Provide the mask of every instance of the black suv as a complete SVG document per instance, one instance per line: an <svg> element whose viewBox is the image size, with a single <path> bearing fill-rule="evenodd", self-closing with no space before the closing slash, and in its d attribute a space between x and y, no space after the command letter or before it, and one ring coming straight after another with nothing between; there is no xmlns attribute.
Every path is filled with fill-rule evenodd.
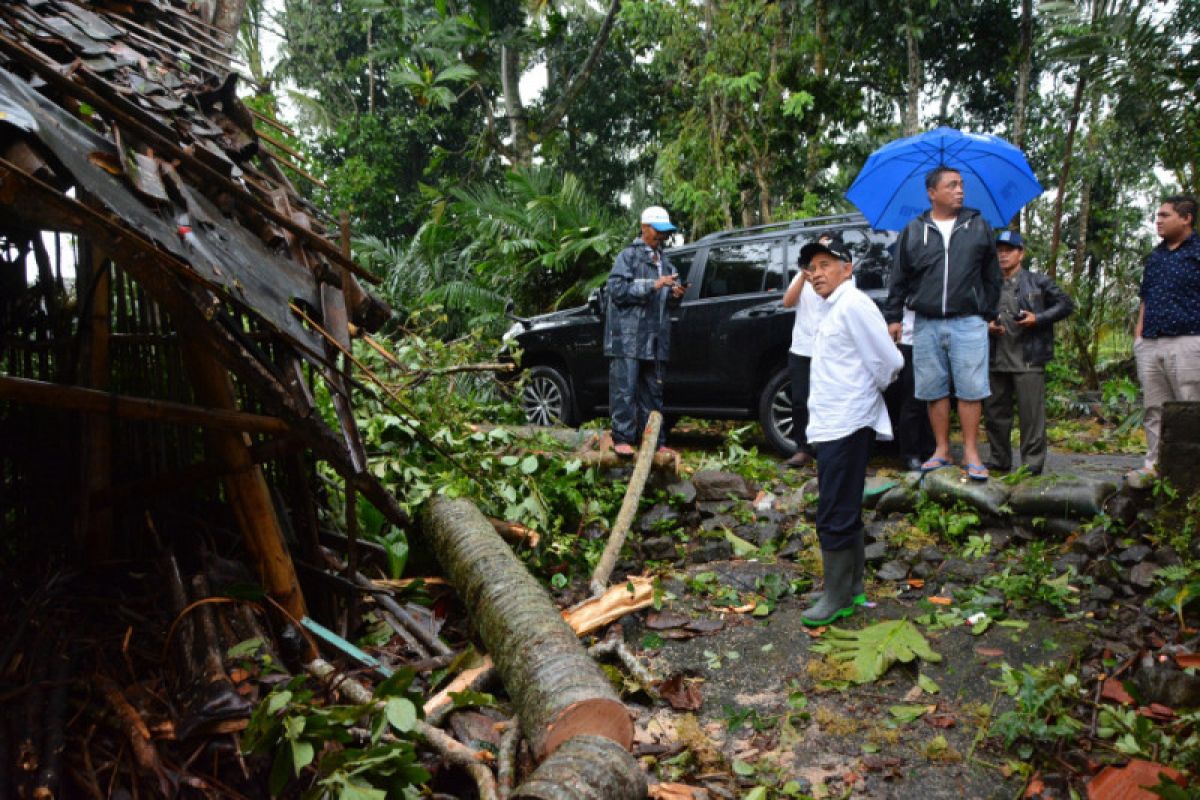
<svg viewBox="0 0 1200 800"><path fill-rule="evenodd" d="M854 258L856 285L880 303L885 296L895 232L872 230L860 214L846 214L732 230L708 235L696 242L668 249L668 257L689 287L680 305L672 310L671 357L667 365L664 398L666 415L718 419L758 419L770 445L784 455L793 451L790 390L787 362L795 311L782 306L780 297L795 273L799 249L822 232L837 231ZM506 347L519 346L521 368L527 372L520 400L528 420L535 425L573 424L608 413L608 362L602 351L606 301L603 290L595 291L586 306L526 319L519 318L505 336Z"/></svg>

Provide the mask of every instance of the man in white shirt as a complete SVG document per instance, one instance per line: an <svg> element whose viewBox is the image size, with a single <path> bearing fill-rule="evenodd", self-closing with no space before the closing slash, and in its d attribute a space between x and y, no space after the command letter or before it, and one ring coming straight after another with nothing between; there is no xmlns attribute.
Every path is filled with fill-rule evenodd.
<svg viewBox="0 0 1200 800"><path fill-rule="evenodd" d="M817 603L802 614L801 621L810 626L825 625L852 614L856 605L865 602L861 586L864 563L864 545L861 507L867 466L873 439L891 440L892 430L882 393L902 369L904 361L889 334L886 322L873 301L853 285L851 258L835 243L818 243L807 244L800 252L800 261L825 307L814 338L809 391L807 439L815 447L818 466L819 497L816 524L821 546L826 588Z"/></svg>

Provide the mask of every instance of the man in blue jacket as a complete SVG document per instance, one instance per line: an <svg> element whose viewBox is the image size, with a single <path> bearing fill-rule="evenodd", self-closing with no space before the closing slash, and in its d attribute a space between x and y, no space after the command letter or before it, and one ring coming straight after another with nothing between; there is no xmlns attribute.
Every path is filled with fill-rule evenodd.
<svg viewBox="0 0 1200 800"><path fill-rule="evenodd" d="M1045 413L1045 366L1054 355L1054 324L1072 314L1075 305L1068 295L1048 276L1023 269L1024 245L1020 232L1004 231L997 236L996 244L1003 280L998 318L990 323L989 381L992 394L985 402L985 423L990 449L988 468L1007 473L1012 467L1011 429L1014 402L1020 418L1020 445L1022 465L1035 475L1042 474L1047 452Z"/></svg>
<svg viewBox="0 0 1200 800"><path fill-rule="evenodd" d="M652 411L663 411L663 375L670 348L670 322L667 304L683 297L685 288L662 250L663 243L675 229L666 210L655 205L642 211L639 237L619 253L607 281L608 302L605 325L604 353L610 359L609 382L609 400L614 450L618 455L631 456ZM658 446L665 443L665 428L660 431Z"/></svg>
<svg viewBox="0 0 1200 800"><path fill-rule="evenodd" d="M1002 281L992 229L977 210L964 207L963 176L956 170L941 165L926 174L926 188L932 207L909 223L899 236L884 314L894 341L900 341L905 306L916 311L913 335L915 396L928 403L928 412L936 443L935 453L921 467L927 471L952 464L949 439L951 380L962 428L967 475L973 480L986 481L989 474L978 451L978 432L983 400L991 394L988 379L988 321L995 320Z"/></svg>

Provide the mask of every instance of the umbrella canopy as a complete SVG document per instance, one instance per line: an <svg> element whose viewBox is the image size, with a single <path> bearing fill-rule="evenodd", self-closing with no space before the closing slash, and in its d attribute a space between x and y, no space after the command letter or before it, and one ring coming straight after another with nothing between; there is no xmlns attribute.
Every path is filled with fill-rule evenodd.
<svg viewBox="0 0 1200 800"><path fill-rule="evenodd" d="M942 127L918 135L897 140L881 147L871 155L846 195L876 229L899 230L930 206L924 182L926 173L940 164L955 168L963 175L965 206L976 208L994 227L1005 227L1022 206L1042 193L1042 188L1021 151L1002 138L991 135L965 133L955 129Z"/></svg>

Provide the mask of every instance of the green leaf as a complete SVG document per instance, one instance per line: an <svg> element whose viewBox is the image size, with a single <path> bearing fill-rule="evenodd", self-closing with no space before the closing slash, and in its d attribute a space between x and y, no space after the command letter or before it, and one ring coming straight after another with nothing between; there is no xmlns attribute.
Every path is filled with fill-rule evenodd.
<svg viewBox="0 0 1200 800"><path fill-rule="evenodd" d="M767 800L768 796L766 787L762 786L757 786L745 795L745 800Z"/></svg>
<svg viewBox="0 0 1200 800"><path fill-rule="evenodd" d="M227 658L234 659L250 657L254 656L262 645L263 641L261 637L250 638L234 645L227 650Z"/></svg>
<svg viewBox="0 0 1200 800"><path fill-rule="evenodd" d="M270 695L267 700L267 715L274 715L284 708L291 700L293 695L291 691L284 690L284 691L275 692Z"/></svg>
<svg viewBox="0 0 1200 800"><path fill-rule="evenodd" d="M930 694L937 694L940 690L940 686L932 679L923 674L918 676L917 685L921 688L923 692Z"/></svg>
<svg viewBox="0 0 1200 800"><path fill-rule="evenodd" d="M308 766L313 760L315 756L315 750L313 744L307 741L291 741L291 756L294 774L298 778L304 767Z"/></svg>
<svg viewBox="0 0 1200 800"><path fill-rule="evenodd" d="M906 619L882 622L857 631L850 631L832 626L811 649L816 652L827 653L832 660L851 662L854 672L853 682L860 684L878 680L894 662L908 663L917 658L930 662L941 662L941 656L931 649L926 639L914 625Z"/></svg>
<svg viewBox="0 0 1200 800"><path fill-rule="evenodd" d="M753 553L757 552L758 548L748 541L738 536L727 529L724 533L725 538L731 545L735 556L740 557L744 557Z"/></svg>
<svg viewBox="0 0 1200 800"><path fill-rule="evenodd" d="M738 775L745 777L753 775L755 772L755 768L747 762L739 759L734 759L732 766L733 772Z"/></svg>
<svg viewBox="0 0 1200 800"><path fill-rule="evenodd" d="M538 462L537 457L533 455L529 455L520 462L520 469L523 474L530 475L536 472L538 468Z"/></svg>
<svg viewBox="0 0 1200 800"><path fill-rule="evenodd" d="M928 713L931 707L927 705L911 705L903 704L901 705L894 705L889 707L889 713L901 724L907 724L913 722Z"/></svg>
<svg viewBox="0 0 1200 800"><path fill-rule="evenodd" d="M415 705L408 699L397 697L388 698L385 708L385 713L389 723L399 732L408 732L413 728L417 719L417 713Z"/></svg>
<svg viewBox="0 0 1200 800"><path fill-rule="evenodd" d="M476 76L476 71L471 67L464 63L458 63L445 68L438 73L434 79L434 83L440 83L454 81L464 81L473 80Z"/></svg>
<svg viewBox="0 0 1200 800"><path fill-rule="evenodd" d="M496 707L497 701L493 694L469 690L461 692L452 692L449 694L455 708L459 708L471 706L482 707Z"/></svg>

